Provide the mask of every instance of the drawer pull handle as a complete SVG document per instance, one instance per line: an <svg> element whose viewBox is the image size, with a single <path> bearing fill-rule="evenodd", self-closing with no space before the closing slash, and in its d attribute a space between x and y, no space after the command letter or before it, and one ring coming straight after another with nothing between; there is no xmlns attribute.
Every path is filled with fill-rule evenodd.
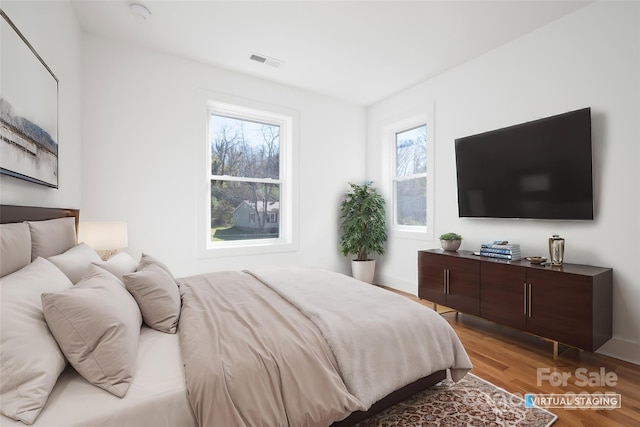
<svg viewBox="0 0 640 427"><path fill-rule="evenodd" d="M527 314L527 286L526 282L524 283L523 284L523 299L524 305L523 309L525 317Z"/></svg>
<svg viewBox="0 0 640 427"><path fill-rule="evenodd" d="M450 271L451 270L447 269L446 280L447 292L447 296L450 292Z"/></svg>
<svg viewBox="0 0 640 427"><path fill-rule="evenodd" d="M530 282L528 285L528 316L531 317L532 317L532 286Z"/></svg>
<svg viewBox="0 0 640 427"><path fill-rule="evenodd" d="M447 269L444 269L443 272L443 292L446 296L447 292Z"/></svg>

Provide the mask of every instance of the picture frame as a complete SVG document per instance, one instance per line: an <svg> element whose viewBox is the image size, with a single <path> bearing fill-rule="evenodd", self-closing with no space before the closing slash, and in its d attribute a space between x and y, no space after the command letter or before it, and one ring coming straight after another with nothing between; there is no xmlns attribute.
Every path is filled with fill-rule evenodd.
<svg viewBox="0 0 640 427"><path fill-rule="evenodd" d="M0 9L0 168L0 174L7 175L52 188L58 188L58 79L34 48L2 9Z"/></svg>

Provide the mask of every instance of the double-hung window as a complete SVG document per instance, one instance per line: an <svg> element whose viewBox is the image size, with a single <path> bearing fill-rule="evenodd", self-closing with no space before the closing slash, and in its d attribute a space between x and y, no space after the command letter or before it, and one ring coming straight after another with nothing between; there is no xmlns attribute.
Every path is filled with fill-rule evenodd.
<svg viewBox="0 0 640 427"><path fill-rule="evenodd" d="M426 200L427 166L426 133L427 127L425 123L416 127L395 133L395 174L393 178L394 206L394 224L401 227L426 227Z"/></svg>
<svg viewBox="0 0 640 427"><path fill-rule="evenodd" d="M387 128L386 136L390 154L390 165L389 169L390 187L393 202L391 211L391 232L404 237L428 237L433 235L433 149L432 115L425 114L395 124Z"/></svg>
<svg viewBox="0 0 640 427"><path fill-rule="evenodd" d="M227 255L229 249L237 248L236 253L256 253L283 250L290 250L293 242L293 217L292 164L291 159L293 118L288 115L220 102L208 101L208 150L206 188L206 250L225 249Z"/></svg>

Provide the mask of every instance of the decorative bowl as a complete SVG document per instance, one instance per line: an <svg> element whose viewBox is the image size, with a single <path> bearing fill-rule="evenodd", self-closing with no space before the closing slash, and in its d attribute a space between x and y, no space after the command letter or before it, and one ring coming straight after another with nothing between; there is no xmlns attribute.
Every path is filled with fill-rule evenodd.
<svg viewBox="0 0 640 427"><path fill-rule="evenodd" d="M544 264L547 260L547 258L545 257L541 257L535 256L533 257L526 257L525 259L529 261L532 264L539 265Z"/></svg>

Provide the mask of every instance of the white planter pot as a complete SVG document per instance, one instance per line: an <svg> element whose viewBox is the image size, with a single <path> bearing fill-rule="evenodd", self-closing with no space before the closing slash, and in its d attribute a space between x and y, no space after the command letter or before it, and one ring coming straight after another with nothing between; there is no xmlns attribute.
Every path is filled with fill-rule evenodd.
<svg viewBox="0 0 640 427"><path fill-rule="evenodd" d="M375 260L371 260L363 261L352 260L352 277L372 285L375 273Z"/></svg>
<svg viewBox="0 0 640 427"><path fill-rule="evenodd" d="M457 251L461 245L461 240L441 240L441 245L443 250L448 251Z"/></svg>

